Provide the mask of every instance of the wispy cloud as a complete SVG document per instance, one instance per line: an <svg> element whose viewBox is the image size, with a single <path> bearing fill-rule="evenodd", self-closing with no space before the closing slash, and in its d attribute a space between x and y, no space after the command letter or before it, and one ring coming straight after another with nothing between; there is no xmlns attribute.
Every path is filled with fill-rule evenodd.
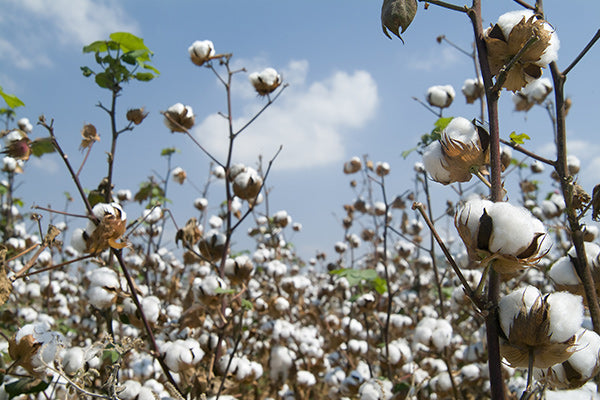
<svg viewBox="0 0 600 400"><path fill-rule="evenodd" d="M433 47L428 51L424 51L420 50L408 58L407 63L408 68L413 70L429 72L438 69L452 69L456 64L464 59L464 56L460 54L454 49L446 47L441 48L437 47Z"/></svg>
<svg viewBox="0 0 600 400"><path fill-rule="evenodd" d="M293 169L308 168L338 162L345 157L344 135L350 130L364 127L367 122L374 117L378 101L377 86L370 74L364 71L357 71L350 73L339 71L323 81L306 84L308 61L292 61L282 71L285 80L292 83L278 100L245 131L239 137L235 147L234 160L252 165L256 162L259 154L268 161L282 145L283 150L277 161L278 169ZM221 115L213 114L204 119L193 131L197 138L207 150L221 159L225 157L227 149L227 122ZM252 116L263 104L253 95L252 99L247 99L248 104L244 110L244 114ZM238 128L248 121L247 117L234 120L234 127Z"/></svg>
<svg viewBox="0 0 600 400"><path fill-rule="evenodd" d="M98 1L88 0L54 0L50 1L40 0L7 0L2 8L9 13L10 18L0 18L0 32L3 39L0 43L0 59L10 60L12 64L22 69L31 69L37 66L49 65L51 58L46 52L47 44L51 42L66 46L80 46L107 37L109 33L122 30L138 34L139 26L135 21L127 16L119 1L111 0Z"/></svg>

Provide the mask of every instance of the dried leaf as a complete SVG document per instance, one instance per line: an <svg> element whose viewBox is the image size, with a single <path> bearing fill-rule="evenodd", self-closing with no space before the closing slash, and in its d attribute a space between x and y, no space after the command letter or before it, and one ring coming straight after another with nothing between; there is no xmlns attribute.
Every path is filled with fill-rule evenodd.
<svg viewBox="0 0 600 400"><path fill-rule="evenodd" d="M90 124L86 124L82 129L81 134L83 139L80 145L80 150L84 150L92 146L95 142L101 140L94 125Z"/></svg>
<svg viewBox="0 0 600 400"><path fill-rule="evenodd" d="M388 29L403 42L404 42L400 34L406 30L415 17L417 10L417 0L384 0L382 7L381 17L383 33L390 39L393 39L388 32Z"/></svg>
<svg viewBox="0 0 600 400"><path fill-rule="evenodd" d="M479 227L477 235L477 249L484 250L489 250L489 242L492 234L493 228L493 222L492 218L488 214L484 207L483 213L479 220Z"/></svg>

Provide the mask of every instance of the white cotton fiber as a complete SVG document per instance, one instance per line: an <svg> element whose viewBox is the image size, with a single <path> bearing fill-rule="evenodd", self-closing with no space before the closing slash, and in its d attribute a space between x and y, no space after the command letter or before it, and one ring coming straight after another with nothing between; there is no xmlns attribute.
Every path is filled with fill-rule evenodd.
<svg viewBox="0 0 600 400"><path fill-rule="evenodd" d="M522 310L527 311L540 299L541 295L540 291L536 287L528 286L514 291L502 298L499 303L499 318L501 327L506 336L509 337L514 320L521 311Z"/></svg>
<svg viewBox="0 0 600 400"><path fill-rule="evenodd" d="M435 141L428 145L425 152L422 157L423 162L425 169L434 180L443 183L450 182L450 173L444 166L444 156L441 145L439 141Z"/></svg>
<svg viewBox="0 0 600 400"><path fill-rule="evenodd" d="M543 225L525 208L514 206L508 203L498 202L488 211L488 215L493 219L493 230L489 244L489 249L491 252L517 256L529 247L534 238L534 234L540 232L546 233Z"/></svg>
<svg viewBox="0 0 600 400"><path fill-rule="evenodd" d="M556 292L549 295L546 300L549 306L549 318L550 322L549 331L551 341L556 342L563 342L567 340L577 332L581 327L583 320L584 309L581 296L577 296L567 292Z"/></svg>
<svg viewBox="0 0 600 400"><path fill-rule="evenodd" d="M558 259L552 266L548 274L548 275L555 283L565 285L577 285L581 283L577 275L573 265L569 257L565 256Z"/></svg>
<svg viewBox="0 0 600 400"><path fill-rule="evenodd" d="M578 338L575 351L568 360L572 367L580 372L583 377L592 377L593 373L599 362L600 346L600 336L593 331L583 329L578 332Z"/></svg>

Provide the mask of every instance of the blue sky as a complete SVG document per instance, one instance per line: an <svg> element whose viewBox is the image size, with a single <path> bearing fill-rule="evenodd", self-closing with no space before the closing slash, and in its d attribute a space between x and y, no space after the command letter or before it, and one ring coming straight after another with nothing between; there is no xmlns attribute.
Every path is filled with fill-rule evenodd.
<svg viewBox="0 0 600 400"><path fill-rule="evenodd" d="M399 154L415 145L422 133L430 131L435 117L411 98L423 98L428 86L452 84L458 96L446 116L478 117L478 106L467 105L459 91L465 79L474 77L472 61L448 45L438 44L435 38L442 33L462 48L471 48L472 29L466 15L431 6L425 11L421 3L414 24L403 34L406 44L385 38L380 28L380 1L337 0L325 1L179 1L5 0L0 18L0 85L27 103L17 114L34 122L41 113L55 120L56 134L76 166L83 158L78 149L82 124L93 123L102 137L81 176L85 187L93 188L105 174L104 155L109 148L107 115L95 105L100 101L108 105L110 94L80 74L79 66L93 66L93 56L81 52L82 46L116 31L128 31L143 37L148 47L155 52L153 62L162 75L152 83L131 83L119 99L123 119L126 109L143 105L151 114L138 129L121 137L116 164L115 188L136 191L138 184L156 171L164 173L166 166L159 150L173 146L182 150L173 158L174 166L182 166L197 187L206 181L209 160L182 135L172 134L165 128L159 113L178 101L192 106L196 115L195 135L218 155L218 143L225 143L225 134L214 115L225 110L224 91L210 71L191 64L186 50L193 41L210 39L217 51L234 53L233 64L250 72L274 66L290 85L267 113L242 138L235 159L253 165L259 153L268 161L280 145L284 147L269 178L271 212L285 208L305 229L291 239L307 259L319 249L333 254L332 245L342 238L342 205L355 198L341 164L353 156L367 154L374 161L388 161L392 168L387 187L390 197L413 188L412 166L419 158L414 154L404 161ZM584 166L580 181L589 192L600 176L600 145L596 138L599 87L595 80L600 51L595 47L569 76L565 92L574 98L568 121L571 152L580 157ZM559 66L565 68L597 30L600 3L587 0L563 2L546 0L545 13L560 37ZM76 192L57 156L29 160L25 174L18 178L18 194L28 203L63 209L65 191ZM501 130L505 139L511 131L526 132L532 139L527 146L549 157L553 154L551 127L545 110L538 107L526 114L514 112L510 93L501 94ZM241 123L263 104L254 94L245 74L234 85L234 113ZM193 214L192 201L199 195L191 186L170 184L169 196L175 201L174 214L180 226ZM485 24L493 23L501 13L519 8L515 2L507 1L483 1ZM440 198L453 196L450 189L435 185ZM42 128L35 127L33 137L46 135ZM78 203L71 211L84 210ZM220 195L222 187L212 187Z"/></svg>

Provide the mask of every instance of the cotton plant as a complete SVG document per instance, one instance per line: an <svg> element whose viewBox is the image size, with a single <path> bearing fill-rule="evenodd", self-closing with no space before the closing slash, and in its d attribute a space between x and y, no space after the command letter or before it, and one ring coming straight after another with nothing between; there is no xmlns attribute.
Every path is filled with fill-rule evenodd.
<svg viewBox="0 0 600 400"><path fill-rule="evenodd" d="M484 88L482 80L480 78L476 79L469 78L464 81L461 91L465 97L467 103L472 104L483 96L484 92Z"/></svg>
<svg viewBox="0 0 600 400"><path fill-rule="evenodd" d="M425 148L423 155L424 168L434 180L445 185L456 182L466 182L470 180L473 172L477 171L487 162L488 154L488 135L485 131L463 117L457 117L452 119L443 131L439 140L434 141Z"/></svg>

